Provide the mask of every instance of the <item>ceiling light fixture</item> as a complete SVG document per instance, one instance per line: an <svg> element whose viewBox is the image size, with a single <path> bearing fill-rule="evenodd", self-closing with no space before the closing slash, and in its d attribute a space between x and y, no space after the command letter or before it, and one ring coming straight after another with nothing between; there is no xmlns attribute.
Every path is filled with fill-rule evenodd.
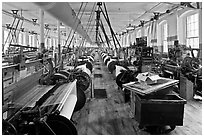
<svg viewBox="0 0 204 137"><path fill-rule="evenodd" d="M140 22L140 26L143 27L145 22L146 21L141 20Z"/></svg>
<svg viewBox="0 0 204 137"><path fill-rule="evenodd" d="M7 29L9 29L10 25L8 22L7 24L5 24Z"/></svg>
<svg viewBox="0 0 204 137"><path fill-rule="evenodd" d="M17 15L18 11L19 10L11 10L13 14Z"/></svg>
<svg viewBox="0 0 204 137"><path fill-rule="evenodd" d="M43 24L45 25L45 29L48 29L49 28L49 24Z"/></svg>
<svg viewBox="0 0 204 137"><path fill-rule="evenodd" d="M36 23L38 19L34 18L31 20L35 23Z"/></svg>
<svg viewBox="0 0 204 137"><path fill-rule="evenodd" d="M22 31L20 32L24 32L24 28L19 29Z"/></svg>
<svg viewBox="0 0 204 137"><path fill-rule="evenodd" d="M134 26L130 24L129 24L127 28L126 29L127 31L134 30Z"/></svg>
<svg viewBox="0 0 204 137"><path fill-rule="evenodd" d="M168 8L168 10L166 10L166 13L170 13L171 12Z"/></svg>
<svg viewBox="0 0 204 137"><path fill-rule="evenodd" d="M154 14L154 19L156 20L160 19L159 18L160 13L156 12Z"/></svg>

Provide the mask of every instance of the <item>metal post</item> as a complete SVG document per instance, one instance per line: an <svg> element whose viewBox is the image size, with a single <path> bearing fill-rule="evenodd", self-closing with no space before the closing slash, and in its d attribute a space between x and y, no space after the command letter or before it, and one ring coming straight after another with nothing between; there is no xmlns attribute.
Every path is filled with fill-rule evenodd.
<svg viewBox="0 0 204 137"><path fill-rule="evenodd" d="M2 53L4 53L4 47L5 45L4 40L4 32L5 28L3 26L2 29Z"/></svg>
<svg viewBox="0 0 204 137"><path fill-rule="evenodd" d="M29 35L28 31L26 31L25 36L25 45L28 46L29 44Z"/></svg>
<svg viewBox="0 0 204 137"><path fill-rule="evenodd" d="M57 21L57 25L58 35L58 64L62 63L61 62L61 42L60 29L60 23L61 22Z"/></svg>
<svg viewBox="0 0 204 137"><path fill-rule="evenodd" d="M40 49L41 53L44 52L45 48L44 35L44 12L41 8L40 10Z"/></svg>
<svg viewBox="0 0 204 137"><path fill-rule="evenodd" d="M34 34L34 47L37 47L37 34Z"/></svg>

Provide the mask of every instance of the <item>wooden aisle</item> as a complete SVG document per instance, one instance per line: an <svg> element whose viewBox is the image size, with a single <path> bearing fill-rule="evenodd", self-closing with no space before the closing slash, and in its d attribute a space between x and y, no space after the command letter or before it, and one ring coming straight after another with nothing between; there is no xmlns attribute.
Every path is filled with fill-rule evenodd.
<svg viewBox="0 0 204 137"><path fill-rule="evenodd" d="M79 135L149 135L150 133L146 131L138 129L138 123L131 114L130 107L128 103L124 103L123 93L119 91L114 79L113 74L110 73L99 55L95 55L95 60L94 69L93 74L102 74L102 78L94 78L93 82L95 89L106 89L107 94L107 98L101 99L91 98L91 91L90 93L91 87L86 92L87 101L84 107L79 111L74 114L72 119L76 122L76 126ZM171 135L202 135L202 102L196 101L190 101L185 105L184 116L184 126L178 126L171 132L167 134Z"/></svg>

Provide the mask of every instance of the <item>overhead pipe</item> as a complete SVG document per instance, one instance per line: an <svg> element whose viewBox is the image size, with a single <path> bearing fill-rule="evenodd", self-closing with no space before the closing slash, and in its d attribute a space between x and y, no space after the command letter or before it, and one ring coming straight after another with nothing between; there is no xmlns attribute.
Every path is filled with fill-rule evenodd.
<svg viewBox="0 0 204 137"><path fill-rule="evenodd" d="M75 30L83 37L87 38L87 41L91 43L92 42L90 38L86 32L85 31L82 25L81 26L81 22L78 18L77 20L74 10L71 7L67 2L34 2L34 4L38 5L38 6L46 11L51 15L57 19L65 24L65 25L69 26ZM79 24L78 26L77 28L77 24ZM76 23L75 21L76 19Z"/></svg>

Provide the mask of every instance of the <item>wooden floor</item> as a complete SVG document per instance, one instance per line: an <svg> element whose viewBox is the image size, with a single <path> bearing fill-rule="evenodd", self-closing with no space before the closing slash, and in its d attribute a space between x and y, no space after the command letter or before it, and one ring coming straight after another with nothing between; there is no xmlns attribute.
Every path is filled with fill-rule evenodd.
<svg viewBox="0 0 204 137"><path fill-rule="evenodd" d="M93 81L95 89L106 89L107 94L107 98L101 99L92 98L91 93L91 87L86 92L87 101L84 107L79 111L74 114L72 119L76 122L76 126L79 135L149 135L150 133L144 130L138 128L138 122L132 117L129 103L124 103L124 99L123 96L122 91L118 90L118 88L115 82L113 74L110 73L99 55L95 55L95 60L94 69L93 74L102 74L102 78L94 78ZM167 134L174 135L202 135L202 102L193 100L188 102L185 106L184 115L184 126L178 126L172 131Z"/></svg>

